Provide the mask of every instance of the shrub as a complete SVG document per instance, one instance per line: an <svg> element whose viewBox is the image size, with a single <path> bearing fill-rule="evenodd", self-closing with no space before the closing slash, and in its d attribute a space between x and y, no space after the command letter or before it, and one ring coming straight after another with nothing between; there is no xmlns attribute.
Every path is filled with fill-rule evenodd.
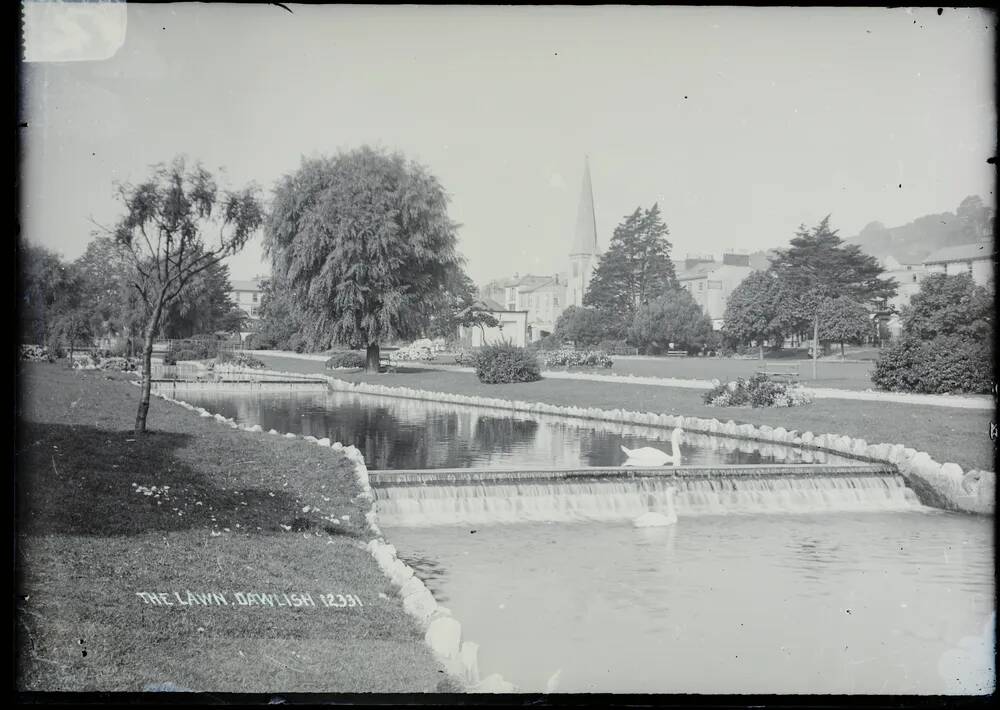
<svg viewBox="0 0 1000 710"><path fill-rule="evenodd" d="M911 337L906 337L882 351L875 365L871 380L877 388L882 390L924 393L939 393L960 392L986 394L991 391L993 375L992 355L989 343L958 336L940 336L928 342L921 342Z"/></svg>
<svg viewBox="0 0 1000 710"><path fill-rule="evenodd" d="M572 367L577 366L610 368L613 364L613 360L603 351L579 351L567 349L562 349L557 351L547 352L542 355L542 363L546 368L559 367Z"/></svg>
<svg viewBox="0 0 1000 710"><path fill-rule="evenodd" d="M355 351L343 351L334 353L331 356L326 362L326 368L330 369L349 368L364 368L366 361L366 354Z"/></svg>
<svg viewBox="0 0 1000 710"><path fill-rule="evenodd" d="M454 357L455 363L460 366L465 366L471 364L475 354L465 350L460 350L455 352Z"/></svg>
<svg viewBox="0 0 1000 710"><path fill-rule="evenodd" d="M703 401L710 406L750 406L755 408L766 407L791 407L809 403L813 400L807 391L799 387L791 387L772 381L768 376L758 373L748 379L740 378L728 383L721 383L703 394Z"/></svg>
<svg viewBox="0 0 1000 710"><path fill-rule="evenodd" d="M474 356L473 363L477 376L481 382L490 384L501 383L526 382L541 380L539 364L536 357L526 349L508 344L484 345Z"/></svg>

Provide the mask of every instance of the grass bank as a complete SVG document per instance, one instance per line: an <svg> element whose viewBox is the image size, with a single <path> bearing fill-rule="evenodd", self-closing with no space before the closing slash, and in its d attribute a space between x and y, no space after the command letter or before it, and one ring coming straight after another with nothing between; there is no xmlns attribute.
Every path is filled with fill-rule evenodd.
<svg viewBox="0 0 1000 710"><path fill-rule="evenodd" d="M424 645L421 633L362 544L368 540L350 464L341 454L305 443L234 430L154 397L149 414L150 434L137 441L130 431L139 393L123 376L27 362L21 372L20 428L16 456L17 518L17 689L51 691L141 691L151 684L167 683L199 691L260 692L428 692L457 690ZM165 593L158 604L138 593ZM201 596L202 603L186 604L188 591ZM347 607L348 594L361 602Z"/></svg>
<svg viewBox="0 0 1000 710"><path fill-rule="evenodd" d="M805 406L788 409L716 408L703 404L699 390L574 380L544 379L538 382L503 385L484 385L471 373L410 369L401 367L396 374L369 375L335 372L340 379L469 395L548 403L557 405L624 409L710 418L812 432L816 434L831 433L863 438L870 443L898 443L926 452L937 461L958 463L963 468L993 469L994 447L988 435L992 412L986 411L898 403L824 399ZM295 372L322 372L324 363L276 356L261 356L268 367Z"/></svg>

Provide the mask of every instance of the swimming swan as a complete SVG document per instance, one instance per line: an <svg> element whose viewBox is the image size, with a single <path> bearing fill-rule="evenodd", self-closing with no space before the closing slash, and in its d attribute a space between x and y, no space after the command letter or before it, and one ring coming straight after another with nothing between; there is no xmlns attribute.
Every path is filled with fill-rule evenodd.
<svg viewBox="0 0 1000 710"><path fill-rule="evenodd" d="M671 436L672 456L660 450L652 447L644 447L637 449L629 449L623 446L620 447L628 458L622 465L628 467L641 466L655 467L670 464L676 466L681 464L682 459L680 449L680 442L683 432L680 428L675 428Z"/></svg>

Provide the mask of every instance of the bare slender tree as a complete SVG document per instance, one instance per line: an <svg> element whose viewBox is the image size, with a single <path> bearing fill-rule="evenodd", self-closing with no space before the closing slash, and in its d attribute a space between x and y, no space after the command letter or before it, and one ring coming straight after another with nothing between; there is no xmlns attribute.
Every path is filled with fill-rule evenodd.
<svg viewBox="0 0 1000 710"><path fill-rule="evenodd" d="M137 185L123 184L118 187L118 195L125 207L125 214L112 230L115 241L125 249L135 272L131 285L139 294L148 312L144 333L141 398L135 421L135 434L145 433L150 394L152 350L165 308L174 301L193 277L240 250L263 223L264 211L258 188L252 184L237 191L221 190L212 175L199 164L189 169L183 157L178 157L168 165L154 165L152 177Z"/></svg>

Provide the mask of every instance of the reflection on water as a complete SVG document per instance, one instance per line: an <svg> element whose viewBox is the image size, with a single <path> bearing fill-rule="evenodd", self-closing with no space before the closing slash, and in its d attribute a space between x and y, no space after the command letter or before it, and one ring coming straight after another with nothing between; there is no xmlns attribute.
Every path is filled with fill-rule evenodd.
<svg viewBox="0 0 1000 710"><path fill-rule="evenodd" d="M363 453L369 469L399 469L605 466L621 464L625 458L619 446L634 448L652 446L670 451L670 429L575 419L548 415L530 415L462 405L335 391L325 393L267 392L189 392L178 394L184 400L243 423L272 429L352 444ZM686 464L831 463L848 461L834 455L762 443L686 432L680 447Z"/></svg>
<svg viewBox="0 0 1000 710"><path fill-rule="evenodd" d="M395 527L383 525L383 530L403 558L424 569L434 560L433 591L447 594L448 606L463 624L463 638L480 643L480 673L498 673L527 691L540 691L558 669L560 692L778 693L965 693L993 658L982 632L994 609L992 520L963 515L925 512L682 518L675 527L635 529L626 524L530 523L476 527Z"/></svg>

